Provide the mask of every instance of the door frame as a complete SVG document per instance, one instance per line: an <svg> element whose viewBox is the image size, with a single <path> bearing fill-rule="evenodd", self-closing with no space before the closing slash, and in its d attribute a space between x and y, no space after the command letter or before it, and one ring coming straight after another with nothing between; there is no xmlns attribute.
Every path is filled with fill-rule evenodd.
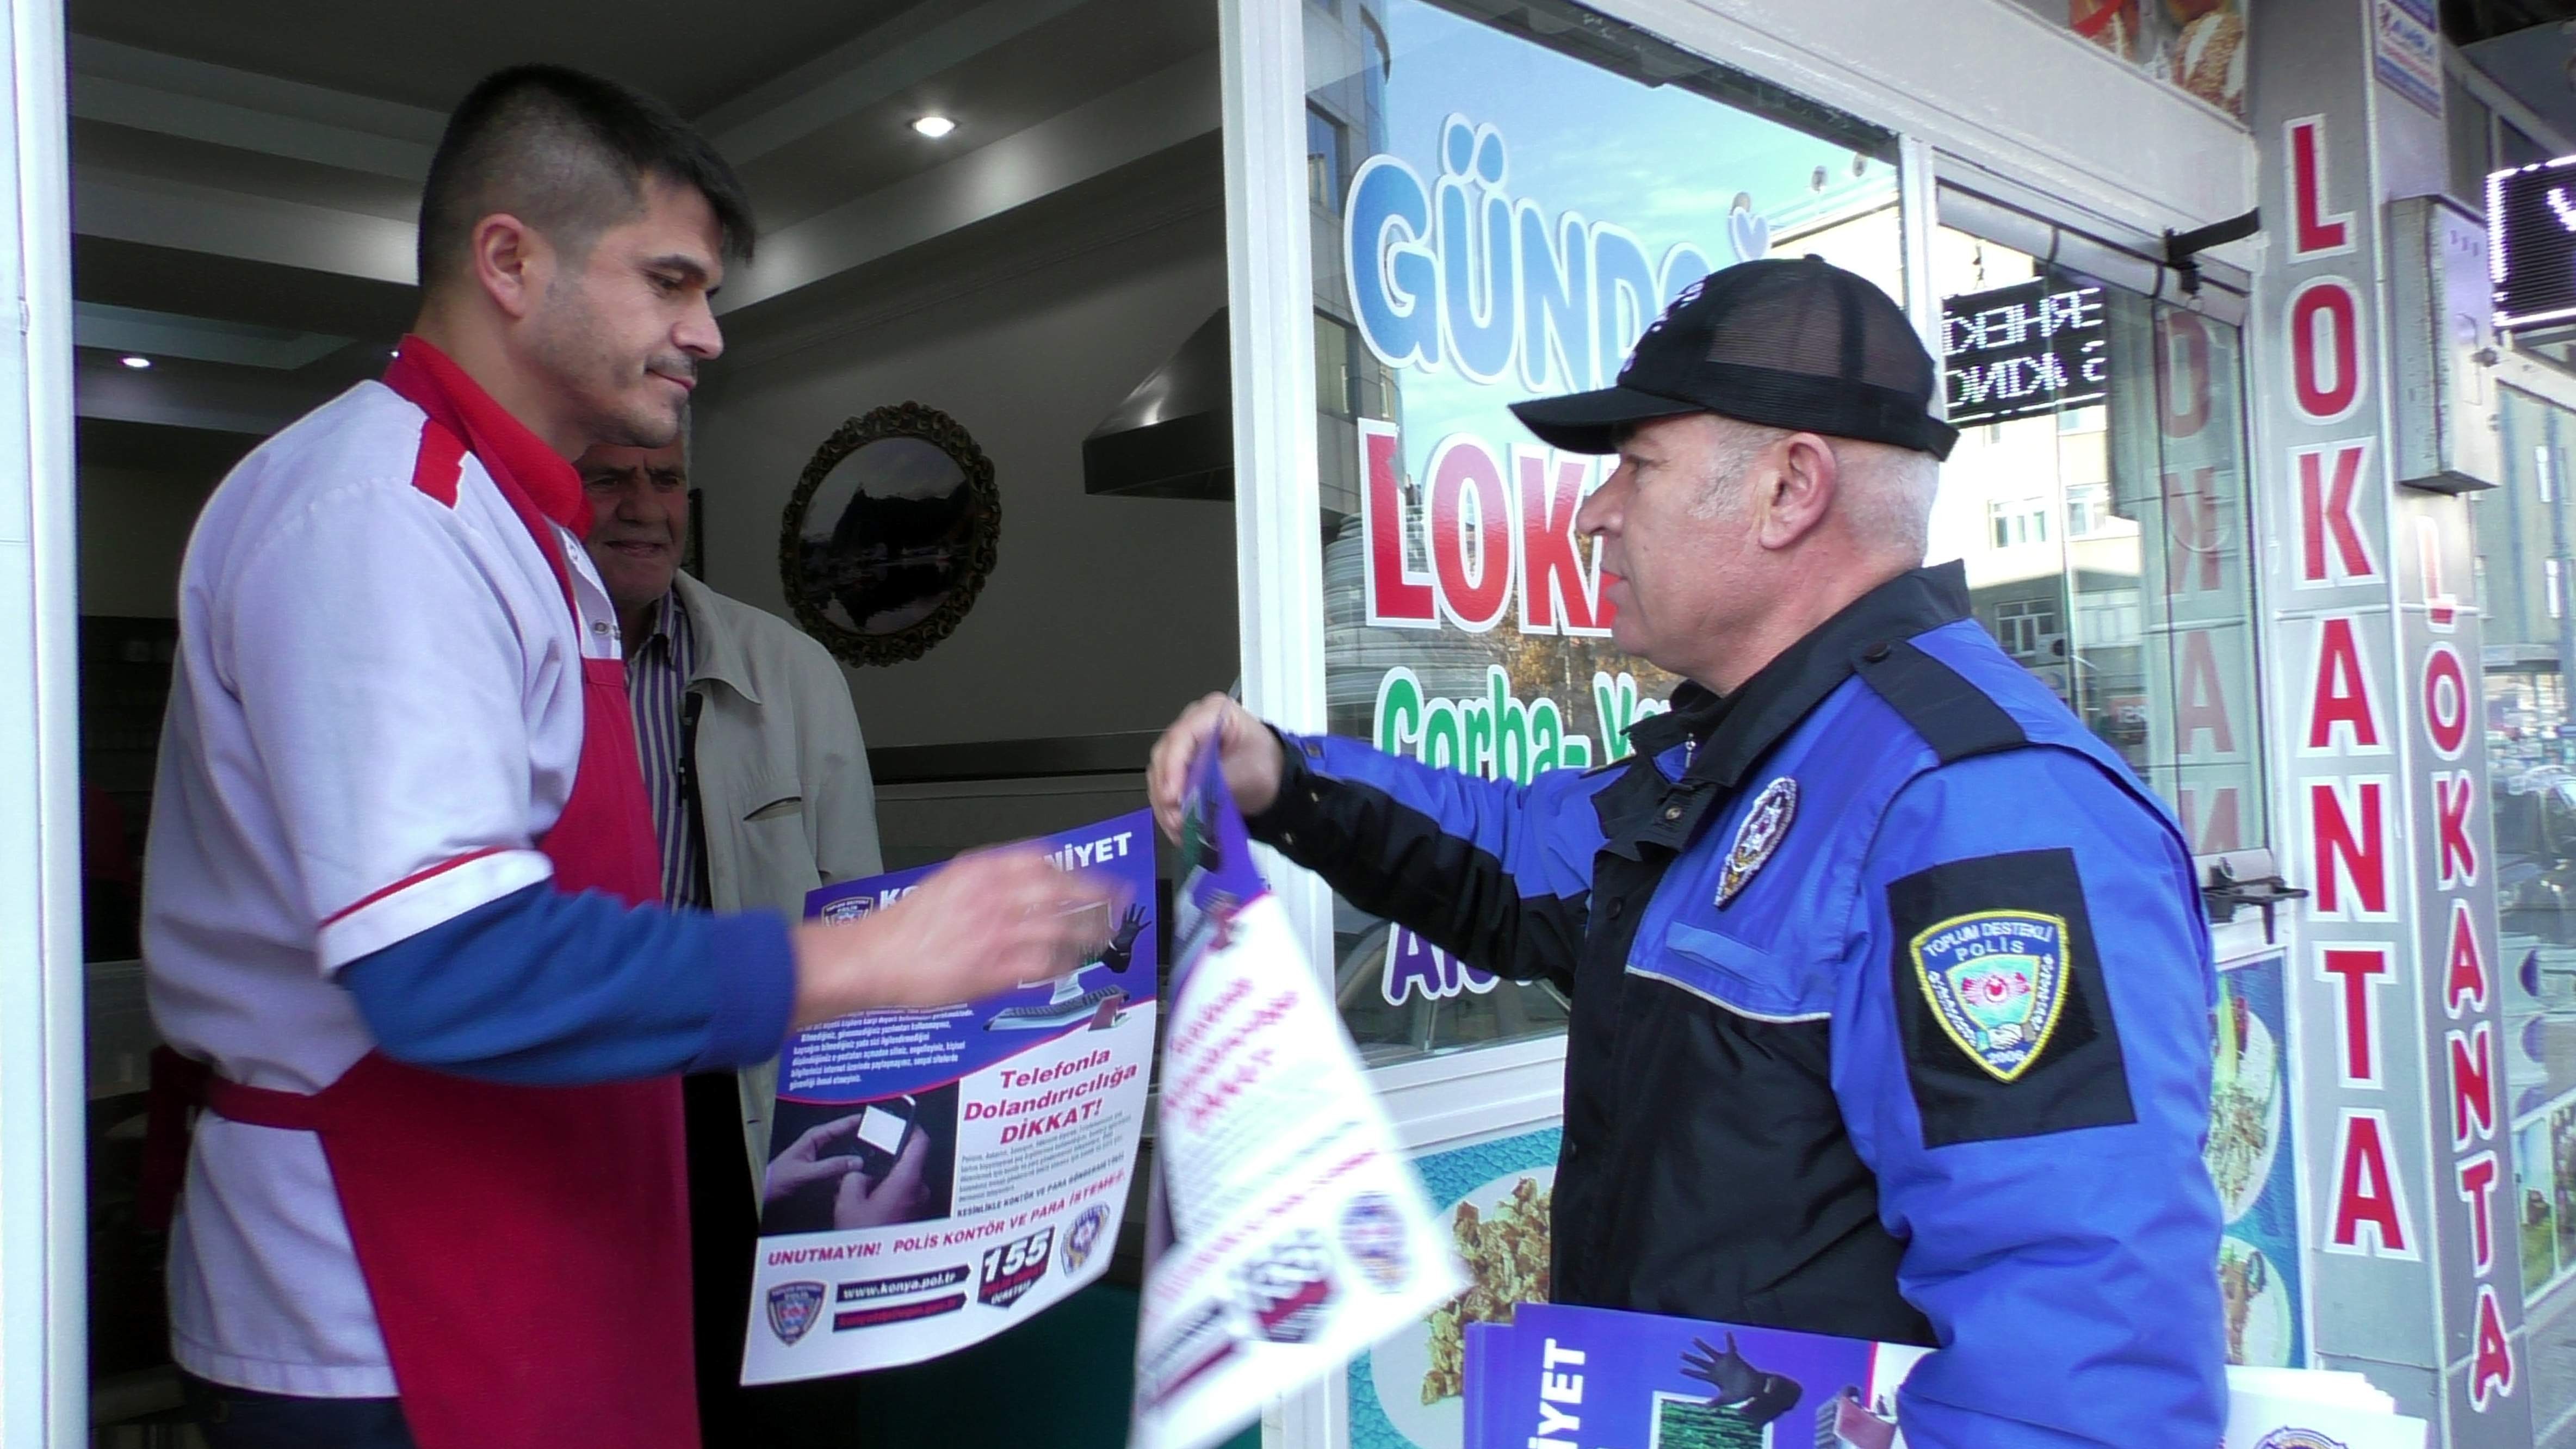
<svg viewBox="0 0 2576 1449"><path fill-rule="evenodd" d="M55 0L0 0L0 41L11 86L9 140L0 147L0 188L10 225L0 235L0 297L16 325L0 329L0 964L0 1265L0 1442L70 1449L88 1442L85 1037L81 937L75 499L72 461L70 221L63 7Z"/></svg>

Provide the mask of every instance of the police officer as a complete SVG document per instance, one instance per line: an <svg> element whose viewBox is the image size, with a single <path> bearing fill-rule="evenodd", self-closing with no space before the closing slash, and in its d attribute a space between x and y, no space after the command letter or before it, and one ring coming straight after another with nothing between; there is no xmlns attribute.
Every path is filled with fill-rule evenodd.
<svg viewBox="0 0 2576 1449"><path fill-rule="evenodd" d="M1901 311L1865 280L1814 259L1752 262L1712 274L1650 328L1613 388L1514 407L1551 446L1620 459L1577 520L1597 546L1619 646L1685 678L1668 713L1639 723L1625 761L1515 787L1384 755L1354 739L1278 735L1220 696L1190 707L1158 744L1150 784L1167 829L1175 824L1189 754L1213 734L1252 830L1364 907L1505 976L1552 981L1573 1000L1553 1246L1558 1300L1937 1347L1912 1373L1899 1408L1911 1449L2205 1446L2221 1437L2224 1402L2216 1197L2202 1163L2214 972L2186 846L2168 813L2119 759L1974 623L1960 566L1921 567L1938 464L1957 435L1930 410L1935 368Z"/></svg>

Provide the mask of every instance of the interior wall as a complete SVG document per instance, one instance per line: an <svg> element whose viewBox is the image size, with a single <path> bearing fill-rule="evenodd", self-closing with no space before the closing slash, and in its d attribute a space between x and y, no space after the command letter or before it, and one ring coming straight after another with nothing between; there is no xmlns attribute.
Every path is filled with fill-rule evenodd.
<svg viewBox="0 0 2576 1449"><path fill-rule="evenodd" d="M946 256L915 258L817 317L808 305L789 330L765 316L750 343L709 367L695 418L692 484L704 490L707 581L719 591L787 616L778 563L782 509L811 454L843 421L885 405L913 400L951 415L992 459L1002 504L997 567L957 631L917 662L847 671L871 747L1160 729L1189 698L1230 685L1237 671L1233 508L1222 502L1086 496L1079 447L1099 421L1226 300L1221 211L1214 195L1153 220L1124 205L1021 220L1007 234L960 240Z"/></svg>
<svg viewBox="0 0 2576 1449"><path fill-rule="evenodd" d="M776 557L785 500L814 448L845 420L884 404L915 400L956 417L993 460L1004 509L996 570L958 630L917 662L846 671L872 747L1160 729L1187 699L1231 684L1237 671L1233 512L1229 503L1085 495L1079 447L1094 426L1225 300L1222 218L1209 174L1181 165L1073 207L1032 215L902 259L838 294L783 302L726 322L733 352L710 367L695 419L693 483L705 490L706 572L718 590L787 617ZM216 448L192 430L84 425L78 481L80 612L91 615L170 619L187 536L211 489L251 438Z"/></svg>
<svg viewBox="0 0 2576 1449"><path fill-rule="evenodd" d="M83 464L77 468L79 611L85 615L161 618L175 617L180 564L191 528L220 475Z"/></svg>

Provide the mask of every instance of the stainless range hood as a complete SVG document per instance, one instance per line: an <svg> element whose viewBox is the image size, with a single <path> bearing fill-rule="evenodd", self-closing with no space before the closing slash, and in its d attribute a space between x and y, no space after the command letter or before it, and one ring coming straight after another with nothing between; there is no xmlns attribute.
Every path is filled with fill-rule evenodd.
<svg viewBox="0 0 2576 1449"><path fill-rule="evenodd" d="M1082 451L1086 492L1093 495L1230 500L1232 495L1231 379L1227 309L1220 308L1159 367L1138 385L1085 440Z"/></svg>

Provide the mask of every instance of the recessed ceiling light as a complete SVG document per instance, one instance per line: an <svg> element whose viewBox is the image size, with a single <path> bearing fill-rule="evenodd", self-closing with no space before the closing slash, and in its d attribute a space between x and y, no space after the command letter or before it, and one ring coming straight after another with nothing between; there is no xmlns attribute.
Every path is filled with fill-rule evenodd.
<svg viewBox="0 0 2576 1449"><path fill-rule="evenodd" d="M920 135L933 140L944 138L956 129L956 123L945 115L930 114L919 117L911 123L914 130Z"/></svg>
<svg viewBox="0 0 2576 1449"><path fill-rule="evenodd" d="M150 358L139 355L125 355L120 360L125 367L139 370L148 369L154 365Z"/></svg>

